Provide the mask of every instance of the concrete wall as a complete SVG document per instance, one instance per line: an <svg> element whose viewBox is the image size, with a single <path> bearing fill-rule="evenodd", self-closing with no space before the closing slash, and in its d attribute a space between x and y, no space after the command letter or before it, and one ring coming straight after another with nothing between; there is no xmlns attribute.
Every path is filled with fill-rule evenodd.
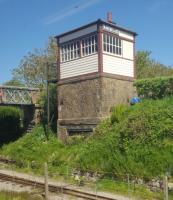
<svg viewBox="0 0 173 200"><path fill-rule="evenodd" d="M129 101L134 95L135 97L135 89L133 85L133 81L120 80L111 78L102 77L102 104L101 102L102 111L101 109L102 117L106 118L105 117L109 115L110 115L110 110L112 106L121 104L128 105L129 105Z"/></svg>
<svg viewBox="0 0 173 200"><path fill-rule="evenodd" d="M58 86L58 121L61 127L62 126L67 126L67 128L73 126L91 125L96 125L98 122L101 116L101 79L97 78L93 78L95 79L75 82L62 85Z"/></svg>
<svg viewBox="0 0 173 200"><path fill-rule="evenodd" d="M130 97L134 96L135 90L134 92L133 82L129 81L122 80L118 80L113 78L99 77L100 78L95 78L88 80L78 81L61 85L58 86L58 133L63 133L67 134L66 130L73 130L71 129L78 130L91 129L95 127L100 121L110 114L110 110L112 106L120 104L128 104Z"/></svg>

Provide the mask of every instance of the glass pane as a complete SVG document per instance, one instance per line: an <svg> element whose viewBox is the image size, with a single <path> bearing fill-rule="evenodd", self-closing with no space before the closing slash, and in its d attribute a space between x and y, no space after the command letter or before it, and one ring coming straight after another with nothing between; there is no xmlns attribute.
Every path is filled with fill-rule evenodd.
<svg viewBox="0 0 173 200"><path fill-rule="evenodd" d="M116 38L116 46L120 45L119 44L118 38Z"/></svg>
<svg viewBox="0 0 173 200"><path fill-rule="evenodd" d="M119 47L121 47L121 39L119 39Z"/></svg>
<svg viewBox="0 0 173 200"><path fill-rule="evenodd" d="M113 44L113 38L114 37L110 36L110 44Z"/></svg>
<svg viewBox="0 0 173 200"><path fill-rule="evenodd" d="M91 54L91 46L89 46L89 54Z"/></svg>
<svg viewBox="0 0 173 200"><path fill-rule="evenodd" d="M117 48L116 46L116 54L118 54L119 50L118 46Z"/></svg>
<svg viewBox="0 0 173 200"><path fill-rule="evenodd" d="M106 34L103 34L103 41L105 44L106 40Z"/></svg>
<svg viewBox="0 0 173 200"><path fill-rule="evenodd" d="M113 37L113 44L114 46L116 42L116 38L114 37Z"/></svg>
<svg viewBox="0 0 173 200"><path fill-rule="evenodd" d="M67 61L67 53L65 53L65 61Z"/></svg>
<svg viewBox="0 0 173 200"><path fill-rule="evenodd" d="M107 46L107 52L110 52L110 48L108 43Z"/></svg>
<svg viewBox="0 0 173 200"><path fill-rule="evenodd" d="M115 54L116 53L116 49L114 45L113 47L113 53Z"/></svg>
<svg viewBox="0 0 173 200"><path fill-rule="evenodd" d="M97 44L95 44L95 52L97 52Z"/></svg>
<svg viewBox="0 0 173 200"><path fill-rule="evenodd" d="M111 36L107 35L107 43L110 43L110 37Z"/></svg>
<svg viewBox="0 0 173 200"><path fill-rule="evenodd" d="M82 47L84 47L85 43L83 39L82 42Z"/></svg>
<svg viewBox="0 0 173 200"><path fill-rule="evenodd" d="M95 45L92 45L92 53L96 52L95 51Z"/></svg>
<svg viewBox="0 0 173 200"><path fill-rule="evenodd" d="M86 46L86 52L85 50L86 54L84 55L88 55L88 48Z"/></svg>
<svg viewBox="0 0 173 200"><path fill-rule="evenodd" d="M94 36L95 42L96 44L97 42L97 35Z"/></svg>
<svg viewBox="0 0 173 200"><path fill-rule="evenodd" d="M79 40L77 43L77 48L81 47L80 46Z"/></svg>
<svg viewBox="0 0 173 200"><path fill-rule="evenodd" d="M110 45L110 53L112 53L113 52L112 47L112 45Z"/></svg>
<svg viewBox="0 0 173 200"><path fill-rule="evenodd" d="M89 45L91 45L91 38L89 38L88 41L89 41Z"/></svg>
<svg viewBox="0 0 173 200"><path fill-rule="evenodd" d="M80 49L78 49L77 52L77 58L79 58L80 54Z"/></svg>
<svg viewBox="0 0 173 200"><path fill-rule="evenodd" d="M120 47L119 49L119 55L121 55L122 54L121 49Z"/></svg>

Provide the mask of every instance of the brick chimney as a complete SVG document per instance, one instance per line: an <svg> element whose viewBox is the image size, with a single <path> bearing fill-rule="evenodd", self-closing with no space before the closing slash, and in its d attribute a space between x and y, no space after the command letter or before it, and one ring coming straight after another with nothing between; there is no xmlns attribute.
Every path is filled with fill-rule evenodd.
<svg viewBox="0 0 173 200"><path fill-rule="evenodd" d="M112 23L112 12L108 12L107 15L107 22Z"/></svg>

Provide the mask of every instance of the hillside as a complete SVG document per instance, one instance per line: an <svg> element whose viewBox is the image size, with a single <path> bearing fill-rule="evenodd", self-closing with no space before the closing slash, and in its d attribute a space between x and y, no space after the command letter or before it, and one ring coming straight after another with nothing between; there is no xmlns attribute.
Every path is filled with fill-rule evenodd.
<svg viewBox="0 0 173 200"><path fill-rule="evenodd" d="M25 135L17 141L2 147L0 154L2 155L16 160L18 167L25 168L30 168L38 172L45 161L49 162L49 167L52 172L56 171L63 172L65 171L67 166L71 169L72 168L79 169L83 171L89 171L105 173L110 172L117 175L129 173L136 176L150 178L154 176L161 176L168 172L171 174L173 173L173 158L172 160L173 151L173 98L166 98L162 100L146 100L134 106L128 107L120 106L113 109L111 117L105 120L98 126L93 134L87 138L83 138L83 136L77 136L69 139L66 145L56 139L54 135L51 132L47 141L42 127L36 127L31 134Z"/></svg>

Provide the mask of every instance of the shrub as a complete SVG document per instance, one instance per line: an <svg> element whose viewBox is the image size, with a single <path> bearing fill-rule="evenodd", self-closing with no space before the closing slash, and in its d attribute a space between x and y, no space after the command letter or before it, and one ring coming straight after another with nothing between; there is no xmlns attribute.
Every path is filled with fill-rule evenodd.
<svg viewBox="0 0 173 200"><path fill-rule="evenodd" d="M49 106L50 112L50 126L53 132L56 133L57 129L57 85L55 84L49 84L49 97L50 99L49 104L50 108ZM47 124L47 95L45 91L44 90L41 94L40 99L39 98L38 102L42 107L44 112L42 117L41 121L44 126Z"/></svg>
<svg viewBox="0 0 173 200"><path fill-rule="evenodd" d="M173 161L172 157L173 149L173 99L172 97L159 100L145 100L140 103L125 109L120 106L114 108L111 116L112 120L105 121L98 126L94 135L86 144L80 154L78 163L80 168L85 171L85 170L107 172L111 172L117 174L124 174L129 173L139 177L144 177L146 178L156 176L162 176L166 171L173 175ZM101 132L103 134L97 134Z"/></svg>
<svg viewBox="0 0 173 200"><path fill-rule="evenodd" d="M137 89L138 95L143 97L146 98L151 98L155 99L162 98L168 96L173 95L173 77L157 77L159 78L154 78L142 79L135 81L134 85L135 85Z"/></svg>
<svg viewBox="0 0 173 200"><path fill-rule="evenodd" d="M21 133L20 126L20 110L16 108L12 107L8 107L4 106L6 107L0 107L0 144L7 143L13 140L14 140L19 137Z"/></svg>
<svg viewBox="0 0 173 200"><path fill-rule="evenodd" d="M111 122L112 124L116 122L117 123L119 123L124 117L127 110L127 106L123 105L118 105L120 106L114 107L111 109L112 114L111 112L111 118L110 116Z"/></svg>

